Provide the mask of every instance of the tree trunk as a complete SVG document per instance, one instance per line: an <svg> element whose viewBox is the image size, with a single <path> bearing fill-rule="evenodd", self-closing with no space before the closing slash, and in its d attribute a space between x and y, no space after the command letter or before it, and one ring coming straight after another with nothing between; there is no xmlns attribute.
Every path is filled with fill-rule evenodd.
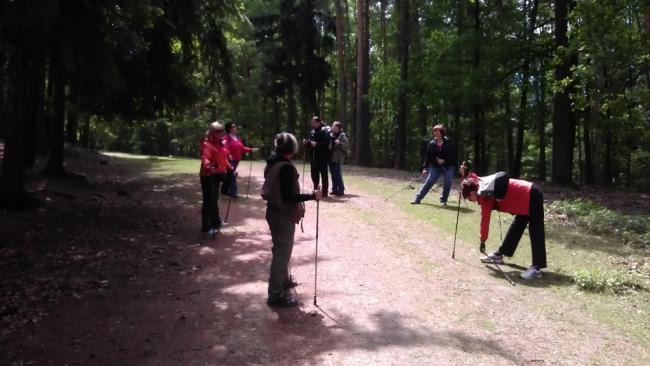
<svg viewBox="0 0 650 366"><path fill-rule="evenodd" d="M505 112L506 134L507 156L508 164L507 164L509 172L511 172L515 169L514 166L514 155L513 124L511 106L511 93L510 86L511 84L509 79L505 86L504 96Z"/></svg>
<svg viewBox="0 0 650 366"><path fill-rule="evenodd" d="M80 145L85 148L89 149L90 147L89 140L90 142L90 118L91 117L87 116L84 118L82 127L80 132Z"/></svg>
<svg viewBox="0 0 650 366"><path fill-rule="evenodd" d="M408 108L407 104L408 94L408 69L409 57L410 35L410 5L409 0L398 0L396 4L399 14L398 49L398 61L400 65L400 81L397 104L398 106L398 112L396 117L397 127L395 142L395 156L394 169L404 169L406 156L406 129Z"/></svg>
<svg viewBox="0 0 650 366"><path fill-rule="evenodd" d="M481 104L482 95L479 90L473 99L474 133L474 143L475 163L476 171L481 175L485 174L488 168L485 161L486 155L484 143L483 112ZM474 46L473 55L472 69L474 77L474 82L477 82L481 59L480 41L481 37L480 6L480 1L474 1L472 9L472 14L474 22L473 27Z"/></svg>
<svg viewBox="0 0 650 366"><path fill-rule="evenodd" d="M560 184L572 184L573 156L575 140L575 115L571 109L570 86L564 89L556 92L553 99L553 141L552 164L552 182ZM568 24L569 0L555 0L555 42L557 47L565 49L568 45L568 37L567 32ZM572 56L567 55L563 55L560 62L555 67L555 76L556 83L571 77Z"/></svg>
<svg viewBox="0 0 650 366"><path fill-rule="evenodd" d="M0 182L0 205L8 207L19 207L23 205L27 197L24 187L23 146L23 132L26 108L26 102L28 98L29 69L27 57L21 53L13 57L8 66L8 99L6 129L4 152Z"/></svg>
<svg viewBox="0 0 650 366"><path fill-rule="evenodd" d="M585 110L583 124L583 132L582 134L584 150L584 179L583 183L586 185L590 185L594 184L594 177L592 155L591 133L590 129L592 118L593 112L591 102L589 95L587 95L587 106Z"/></svg>
<svg viewBox="0 0 650 366"><path fill-rule="evenodd" d="M517 127L517 142L513 168L511 172L512 176L517 177L521 176L521 168L523 149L523 141L526 124L528 101L528 95L530 72L530 62L531 58L529 44L533 42L534 32L536 25L538 10L538 6L539 0L533 0L533 4L531 10L528 26L524 28L524 40L526 41L524 59L522 65L522 80L520 106Z"/></svg>
<svg viewBox="0 0 650 366"><path fill-rule="evenodd" d="M64 131L65 113L66 91L66 79L65 70L55 61L53 62L54 82L54 89L53 114L51 122L50 134L48 137L50 155L44 173L50 175L65 175L63 164L64 154Z"/></svg>
<svg viewBox="0 0 650 366"><path fill-rule="evenodd" d="M34 166L38 149L38 132L43 129L44 125L45 82L45 61L40 52L35 52L32 56L30 64L28 99L28 105L31 106L25 110L25 126L23 129L23 163L25 167L31 168Z"/></svg>
<svg viewBox="0 0 650 366"><path fill-rule="evenodd" d="M287 130L291 133L296 134L300 132L296 130L296 107L294 91L294 85L290 80L287 89ZM309 130L307 128L307 133Z"/></svg>
<svg viewBox="0 0 650 366"><path fill-rule="evenodd" d="M369 86L369 5L367 0L358 0L357 5L357 25L358 29L357 34L358 39L357 44L357 61L356 122L355 152L354 163L363 166L370 166L371 162L371 156L369 136L369 102L368 98Z"/></svg>
<svg viewBox="0 0 650 366"><path fill-rule="evenodd" d="M546 119L546 83L545 68L543 62L539 66L539 74L538 76L539 82L537 102L538 110L537 116L538 120L537 130L538 134L538 178L542 181L546 181L546 141L545 137Z"/></svg>
<svg viewBox="0 0 650 366"><path fill-rule="evenodd" d="M78 144L79 112L79 108L81 97L80 95L78 82L71 82L70 89L68 114L67 117L67 124L65 130L65 138L67 142L74 145Z"/></svg>
<svg viewBox="0 0 650 366"><path fill-rule="evenodd" d="M338 120L344 123L347 123L347 90L346 75L347 71L345 59L345 28L344 15L345 17L343 0L335 0L336 6L336 17L337 51L338 73L338 90L337 115Z"/></svg>

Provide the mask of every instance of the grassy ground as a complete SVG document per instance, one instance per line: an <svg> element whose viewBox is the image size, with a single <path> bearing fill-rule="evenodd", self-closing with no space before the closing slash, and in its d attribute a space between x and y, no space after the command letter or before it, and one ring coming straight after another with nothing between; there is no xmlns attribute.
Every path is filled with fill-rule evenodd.
<svg viewBox="0 0 650 366"><path fill-rule="evenodd" d="M639 287L618 294L585 292L577 288L574 279L576 270L624 273L631 260L649 260L642 251L633 249L621 244L615 236L600 236L591 234L585 230L562 224L557 224L547 218L546 223L548 267L542 280L524 284L528 286L548 288L553 297L542 299L530 297L530 305L557 315L559 305L576 309L587 317L597 320L605 326L612 327L636 338L645 346L650 346L650 279L642 276L632 276ZM406 183L415 179L415 174L378 169L370 169L344 166L346 193L365 192L389 199L394 208L404 212L421 224L422 229L432 232L432 242L448 245L451 256L458 206L457 181L452 189L447 208L441 207L438 202L441 187L437 184L419 206L409 204L420 184L419 180L410 187ZM468 201L460 204L456 249L456 258L478 258L478 232L480 217L479 206ZM131 159L150 175L197 174L199 161L195 159L163 158L111 153L111 155ZM526 232L514 257L507 260L510 265L502 266L512 277L530 264L530 243ZM491 221L490 234L487 244L488 251L496 249L512 220L512 215L495 213ZM254 161L255 167L263 167L263 161ZM297 161L298 168L302 174L302 165ZM241 173L244 177L248 173L243 169ZM496 272L491 275L501 276Z"/></svg>
<svg viewBox="0 0 650 366"><path fill-rule="evenodd" d="M617 238L590 234L586 230L558 224L547 218L546 223L548 267L543 280L528 285L551 288L556 299L531 299L531 306L537 306L549 312L555 311L554 302L568 301L583 311L585 315L633 336L645 345L650 347L650 282L647 277L632 275L636 283L642 287L619 294L592 293L579 290L574 283L575 270L598 271L609 273L627 272L627 266L632 257L636 260L644 257L643 252L621 244ZM436 185L419 206L409 203L419 187L419 182L413 185L413 190L405 184L414 178L408 175L368 177L375 174L374 170L346 167L346 186L388 198L400 189L405 188L389 200L394 206L423 224L422 229L432 231L432 242L447 243L451 255L458 205L457 181L453 188L446 209L438 204L441 186ZM468 201L466 205L461 201L456 252L456 257L478 258L480 210L477 204ZM500 244L501 233L505 234L512 220L512 215L500 214L501 226L498 213L494 212L491 221L487 250L495 250ZM531 261L530 243L527 230L514 256L506 261L522 269L529 266ZM442 233L446 238L435 238L433 233ZM504 266L505 271L517 275L510 271L513 267Z"/></svg>

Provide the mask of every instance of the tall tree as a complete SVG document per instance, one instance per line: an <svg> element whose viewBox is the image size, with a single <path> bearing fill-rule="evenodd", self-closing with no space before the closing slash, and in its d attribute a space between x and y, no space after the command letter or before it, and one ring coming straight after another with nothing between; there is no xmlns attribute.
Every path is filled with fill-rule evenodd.
<svg viewBox="0 0 650 366"><path fill-rule="evenodd" d="M408 90L408 70L409 58L410 36L410 4L409 0L397 0L396 5L398 12L399 25L398 36L398 62L400 66L400 82L398 90L398 100L397 102L398 112L396 117L397 127L395 139L395 158L394 167L397 169L404 169L406 164L406 137Z"/></svg>
<svg viewBox="0 0 650 366"><path fill-rule="evenodd" d="M552 182L560 184L573 184L572 172L573 168L573 156L575 141L575 131L576 125L574 112L571 107L571 68L573 58L569 49L568 34L568 15L572 0L554 0L555 22L555 41L558 54L560 59L555 68L554 80L561 87L555 93L553 99L553 125Z"/></svg>
<svg viewBox="0 0 650 366"><path fill-rule="evenodd" d="M369 101L368 97L369 89L369 4L367 0L357 0L357 72L356 95L356 127L354 163L363 166L369 166L371 163L370 138L369 134L370 130Z"/></svg>
<svg viewBox="0 0 650 366"><path fill-rule="evenodd" d="M338 92L337 113L337 117L339 121L347 122L347 80L346 75L347 73L345 51L346 43L345 19L346 13L346 7L344 3L345 0L335 0L336 6L336 30L337 52L337 60Z"/></svg>

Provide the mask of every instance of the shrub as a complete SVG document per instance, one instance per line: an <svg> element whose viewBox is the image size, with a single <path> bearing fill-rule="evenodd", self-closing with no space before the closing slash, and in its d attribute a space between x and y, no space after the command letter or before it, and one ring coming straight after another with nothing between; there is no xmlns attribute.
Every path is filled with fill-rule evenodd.
<svg viewBox="0 0 650 366"><path fill-rule="evenodd" d="M581 269L574 272L573 279L578 289L591 292L598 293L621 294L641 287L630 274L618 271L611 271L607 272L596 268L590 269Z"/></svg>

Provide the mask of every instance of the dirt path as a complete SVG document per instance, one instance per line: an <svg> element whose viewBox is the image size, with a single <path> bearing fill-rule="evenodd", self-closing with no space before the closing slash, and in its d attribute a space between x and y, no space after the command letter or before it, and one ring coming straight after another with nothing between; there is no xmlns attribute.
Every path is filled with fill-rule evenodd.
<svg viewBox="0 0 650 366"><path fill-rule="evenodd" d="M48 317L13 334L0 344L9 364L96 365L403 365L436 364L498 365L585 364L648 364L649 358L637 344L583 316L577 302L562 301L541 284L510 286L500 275L477 262L478 253L462 249L455 260L450 259L451 238L441 236L431 227L411 222L391 204L351 186L344 198L328 198L319 205L318 307L314 306L315 202L308 202L303 234L298 229L291 270L300 284L296 291L302 305L297 309L273 310L265 305L266 283L270 261L270 237L264 217L264 202L256 195L232 203L229 220L231 225L213 240L197 236L200 205L200 194L195 177L180 176L148 181L148 187L136 181L125 182L128 195L121 204L101 210L107 216L115 216L110 238L93 246L95 252L106 246L132 256L110 271L109 286L98 295L84 296L52 306ZM261 166L255 166L252 192L257 192L261 181ZM504 267L514 277L520 270L516 268ZM227 201L221 200L221 213L225 213Z"/></svg>

